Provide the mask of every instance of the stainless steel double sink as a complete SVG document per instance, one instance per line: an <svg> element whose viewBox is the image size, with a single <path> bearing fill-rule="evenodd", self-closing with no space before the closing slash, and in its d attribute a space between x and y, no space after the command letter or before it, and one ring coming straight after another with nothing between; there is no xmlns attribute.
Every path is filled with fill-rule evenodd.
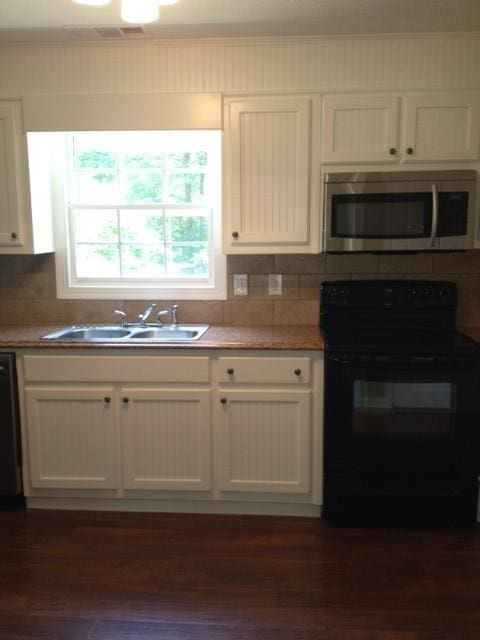
<svg viewBox="0 0 480 640"><path fill-rule="evenodd" d="M189 342L198 340L208 329L210 325L148 325L144 326L132 325L81 325L67 327L43 336L41 339L63 341L83 341L106 342L129 342L133 341L148 342Z"/></svg>

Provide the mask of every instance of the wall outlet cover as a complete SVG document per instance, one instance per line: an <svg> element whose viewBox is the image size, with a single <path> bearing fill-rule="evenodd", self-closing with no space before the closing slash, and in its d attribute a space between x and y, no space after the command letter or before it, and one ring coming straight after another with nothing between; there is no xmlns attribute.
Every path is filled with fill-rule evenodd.
<svg viewBox="0 0 480 640"><path fill-rule="evenodd" d="M282 295L282 274L268 274L268 295Z"/></svg>
<svg viewBox="0 0 480 640"><path fill-rule="evenodd" d="M248 295L248 274L234 274L234 295L237 296Z"/></svg>

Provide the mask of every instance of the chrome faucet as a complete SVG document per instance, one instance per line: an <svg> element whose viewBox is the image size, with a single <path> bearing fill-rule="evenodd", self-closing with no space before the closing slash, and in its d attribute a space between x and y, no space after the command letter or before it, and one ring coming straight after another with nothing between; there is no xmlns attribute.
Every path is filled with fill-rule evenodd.
<svg viewBox="0 0 480 640"><path fill-rule="evenodd" d="M129 323L128 322L128 321L126 313L121 310L114 310L114 314L118 316L120 320L121 325L124 326Z"/></svg>
<svg viewBox="0 0 480 640"><path fill-rule="evenodd" d="M160 318L166 315L171 314L171 328L177 328L178 326L177 317L177 313L178 305L174 304L170 309L166 309L160 310L157 314L157 322L161 327L162 325Z"/></svg>
<svg viewBox="0 0 480 640"><path fill-rule="evenodd" d="M157 307L158 306L154 303L147 307L143 313L138 315L138 321L141 326L146 326L146 321L150 315Z"/></svg>

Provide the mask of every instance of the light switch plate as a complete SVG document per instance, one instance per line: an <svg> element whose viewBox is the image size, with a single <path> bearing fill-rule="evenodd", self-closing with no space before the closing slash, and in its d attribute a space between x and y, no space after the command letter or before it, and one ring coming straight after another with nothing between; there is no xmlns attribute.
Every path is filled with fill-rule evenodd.
<svg viewBox="0 0 480 640"><path fill-rule="evenodd" d="M268 274L268 295L282 295L282 274Z"/></svg>
<svg viewBox="0 0 480 640"><path fill-rule="evenodd" d="M248 274L234 274L234 295L237 296L248 295Z"/></svg>

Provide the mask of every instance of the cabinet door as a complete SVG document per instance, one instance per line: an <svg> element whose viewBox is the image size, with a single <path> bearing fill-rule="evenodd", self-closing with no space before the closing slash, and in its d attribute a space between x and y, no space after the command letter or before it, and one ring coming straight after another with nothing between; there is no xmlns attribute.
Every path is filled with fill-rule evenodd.
<svg viewBox="0 0 480 640"><path fill-rule="evenodd" d="M414 96L405 98L405 117L403 153L405 162L467 161L479 159L479 100L477 96L454 95L450 96Z"/></svg>
<svg viewBox="0 0 480 640"><path fill-rule="evenodd" d="M324 99L323 110L322 163L396 162L398 149L398 130L399 98L387 96L329 96Z"/></svg>
<svg viewBox="0 0 480 640"><path fill-rule="evenodd" d="M219 415L216 435L218 444L217 461L220 474L220 491L257 492L308 493L310 486L310 410L311 396L310 391L229 390L221 391L218 399Z"/></svg>
<svg viewBox="0 0 480 640"><path fill-rule="evenodd" d="M227 100L225 114L225 201L224 248L226 252L239 252L251 246L266 252L287 246L296 246L300 249L309 243L309 186L311 114L311 100L307 98L256 98L241 100Z"/></svg>
<svg viewBox="0 0 480 640"><path fill-rule="evenodd" d="M32 487L51 487L66 489L112 489L117 487L117 451L114 388L109 386L90 388L83 387L67 388L59 386L50 386L41 388L26 388L26 403L30 470Z"/></svg>
<svg viewBox="0 0 480 640"><path fill-rule="evenodd" d="M18 107L15 103L5 102L0 102L0 247L15 247L20 245L21 235L19 213L19 189L17 172L18 168L18 156L15 141L16 123Z"/></svg>
<svg viewBox="0 0 480 640"><path fill-rule="evenodd" d="M123 441L124 473L124 489L171 490L207 490L211 487L210 424L210 390L170 390L134 389L125 387L121 393L121 405Z"/></svg>

